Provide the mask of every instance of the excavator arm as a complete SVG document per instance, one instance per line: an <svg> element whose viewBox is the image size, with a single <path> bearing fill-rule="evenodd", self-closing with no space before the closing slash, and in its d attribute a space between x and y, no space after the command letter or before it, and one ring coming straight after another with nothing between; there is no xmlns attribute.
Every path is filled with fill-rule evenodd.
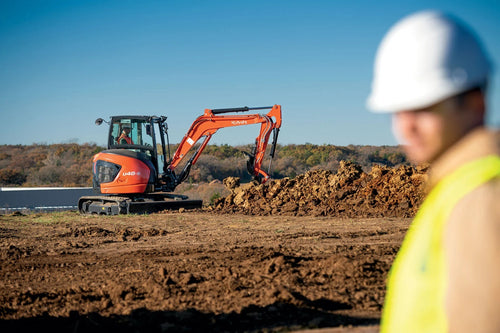
<svg viewBox="0 0 500 333"><path fill-rule="evenodd" d="M271 161L274 156L279 130L281 126L281 105L275 105L271 107L261 107L251 108L247 107L223 109L205 109L204 114L195 120L181 142L167 168L167 175L174 188L188 177L191 166L195 164L204 149L213 135L221 128L250 125L255 124L261 124L259 134L256 139L256 145L252 153L246 153L249 157L248 166L249 171L256 179L260 179L262 183L266 182L271 176L261 168L265 153L271 133L273 133L273 141L270 153ZM188 161L179 175L176 177L174 171L182 160L198 141L203 138L204 139L196 151ZM260 110L263 109L271 109L267 114L233 115L224 115L227 113L244 112L252 110Z"/></svg>

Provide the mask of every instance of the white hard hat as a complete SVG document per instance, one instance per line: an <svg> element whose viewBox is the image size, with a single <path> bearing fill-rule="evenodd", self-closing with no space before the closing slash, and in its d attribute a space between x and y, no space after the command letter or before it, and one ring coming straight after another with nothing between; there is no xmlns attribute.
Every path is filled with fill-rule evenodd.
<svg viewBox="0 0 500 333"><path fill-rule="evenodd" d="M486 83L491 71L491 64L477 37L464 23L449 15L434 11L424 11L408 16L397 23L391 28L382 41L377 52L374 69L374 78L372 84L372 91L367 101L367 107L375 112L392 112L422 108L430 106L447 98Z"/></svg>

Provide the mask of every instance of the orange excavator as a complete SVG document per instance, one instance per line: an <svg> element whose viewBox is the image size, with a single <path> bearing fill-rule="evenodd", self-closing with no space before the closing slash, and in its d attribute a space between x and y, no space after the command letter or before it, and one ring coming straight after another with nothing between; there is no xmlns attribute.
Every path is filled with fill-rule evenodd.
<svg viewBox="0 0 500 333"><path fill-rule="evenodd" d="M93 156L93 186L98 195L81 197L78 202L79 212L86 214L101 214L112 215L134 213L148 213L167 209L190 208L198 208L202 206L202 200L191 200L185 196L172 193L178 185L188 178L191 168L196 162L213 135L221 128L260 124L260 131L252 152L245 152L248 157L247 166L248 170L255 180L264 183L270 178L270 168L275 152L281 121L281 105L265 107L247 107L220 109L205 109L204 113L195 120L177 148L172 158L170 158L170 145L168 137L168 128L165 116L113 116L109 122L98 117L95 124L100 125L104 122L110 124L107 149ZM270 152L269 168L267 172L261 168L271 134L273 134L273 140ZM193 147L197 148L178 173L177 168ZM239 115L234 113L271 109L267 114L255 114Z"/></svg>

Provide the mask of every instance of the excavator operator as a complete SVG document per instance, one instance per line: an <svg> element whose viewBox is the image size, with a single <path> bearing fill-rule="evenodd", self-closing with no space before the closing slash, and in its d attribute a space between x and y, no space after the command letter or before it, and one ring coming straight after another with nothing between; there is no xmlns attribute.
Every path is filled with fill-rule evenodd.
<svg viewBox="0 0 500 333"><path fill-rule="evenodd" d="M424 11L410 15L394 25L381 42L375 60L372 91L366 105L374 112L392 113L394 135L401 141L410 160L416 163L431 163L427 195L409 229L390 271L381 323L381 332L500 332L500 200L500 131L485 126L488 84L492 76L492 64L477 35L465 23L454 16L436 11Z"/></svg>
<svg viewBox="0 0 500 333"><path fill-rule="evenodd" d="M117 141L118 144L134 144L134 143L130 136L131 128L132 127L128 124L126 124L122 126L122 132Z"/></svg>

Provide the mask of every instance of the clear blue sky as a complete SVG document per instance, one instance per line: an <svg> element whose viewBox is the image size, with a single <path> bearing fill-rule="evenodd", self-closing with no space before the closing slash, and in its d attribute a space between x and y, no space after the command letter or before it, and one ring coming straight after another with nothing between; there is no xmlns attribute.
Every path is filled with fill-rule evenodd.
<svg viewBox="0 0 500 333"><path fill-rule="evenodd" d="M500 126L500 4L497 0L485 1L389 1L385 0L371 1L290 1L211 1L167 0L163 1L47 0L1 0L0 8L0 144L84 142L105 143L108 128L94 126L95 118L124 114L167 115L171 140L178 143L192 122L206 108L216 108L281 104L283 108L283 124L279 143L352 144L392 145L396 143L391 134L389 116L372 114L365 109L365 101L370 89L373 59L379 42L389 27L403 16L421 9L441 9L455 14L470 24L481 37L497 67L491 88L489 125ZM212 139L212 143L244 144L253 143L258 128L221 129Z"/></svg>

